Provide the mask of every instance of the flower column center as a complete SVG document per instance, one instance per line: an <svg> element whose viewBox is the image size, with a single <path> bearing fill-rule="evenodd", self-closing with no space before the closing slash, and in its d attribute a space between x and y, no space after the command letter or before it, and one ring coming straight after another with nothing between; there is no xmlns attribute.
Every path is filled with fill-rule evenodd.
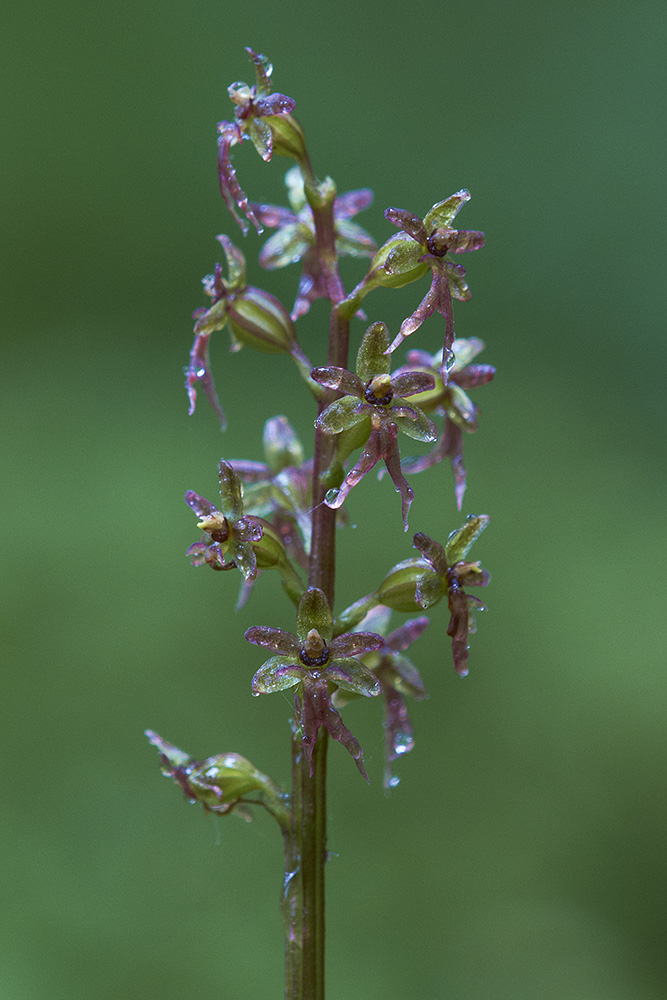
<svg viewBox="0 0 667 1000"><path fill-rule="evenodd" d="M316 629L311 629L308 633L305 641L301 648L299 656L302 663L308 667L317 667L325 665L330 660L330 654L327 646L320 634Z"/></svg>
<svg viewBox="0 0 667 1000"><path fill-rule="evenodd" d="M365 388L364 392L364 396L367 402L373 405L385 406L392 402L393 396L393 391L391 387L390 378L389 374L381 374L370 379Z"/></svg>
<svg viewBox="0 0 667 1000"><path fill-rule="evenodd" d="M445 228L434 230L428 238L426 243L429 253L436 257L444 257L448 251L452 241L452 238L456 235L456 231Z"/></svg>

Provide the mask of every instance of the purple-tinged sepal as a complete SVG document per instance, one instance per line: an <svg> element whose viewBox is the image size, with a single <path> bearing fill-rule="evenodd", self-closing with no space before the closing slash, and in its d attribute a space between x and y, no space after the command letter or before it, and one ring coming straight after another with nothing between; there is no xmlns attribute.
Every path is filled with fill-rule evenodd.
<svg viewBox="0 0 667 1000"><path fill-rule="evenodd" d="M235 813L248 821L252 819L248 807L254 805L261 805L274 817L284 831L288 826L289 816L286 804L286 797L272 781L245 758L235 753L219 754L198 762L163 739L155 732L147 729L145 735L160 753L162 773L173 780L181 788L189 802L202 804L204 811L220 815Z"/></svg>

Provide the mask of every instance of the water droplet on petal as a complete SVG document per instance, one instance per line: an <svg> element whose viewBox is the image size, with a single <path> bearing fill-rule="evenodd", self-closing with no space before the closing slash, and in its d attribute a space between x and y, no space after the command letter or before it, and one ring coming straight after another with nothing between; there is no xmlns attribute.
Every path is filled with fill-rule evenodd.
<svg viewBox="0 0 667 1000"><path fill-rule="evenodd" d="M388 780L387 785L392 788L397 786L400 782L400 778L397 776L393 776Z"/></svg>

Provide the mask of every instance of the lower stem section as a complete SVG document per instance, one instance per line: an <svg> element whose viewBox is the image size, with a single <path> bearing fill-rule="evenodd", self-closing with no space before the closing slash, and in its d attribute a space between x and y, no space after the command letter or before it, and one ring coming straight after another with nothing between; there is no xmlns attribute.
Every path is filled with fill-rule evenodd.
<svg viewBox="0 0 667 1000"><path fill-rule="evenodd" d="M285 836L285 874L282 905L286 936L285 953L285 1000L324 1000L325 910L324 868L326 860L326 764L328 733L321 727L313 751L313 772L311 776L309 763L303 751L300 728L296 727L292 743L292 777L293 781L292 824Z"/></svg>

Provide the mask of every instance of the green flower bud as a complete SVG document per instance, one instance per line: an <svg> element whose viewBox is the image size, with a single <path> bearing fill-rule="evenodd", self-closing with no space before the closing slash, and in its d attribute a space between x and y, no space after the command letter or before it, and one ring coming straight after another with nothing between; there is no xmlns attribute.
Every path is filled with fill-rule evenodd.
<svg viewBox="0 0 667 1000"><path fill-rule="evenodd" d="M181 787L189 801L202 803L205 811L222 815L229 814L234 810L245 819L250 820L250 815L240 804L260 804L266 807L283 828L288 824L288 816L283 797L278 787L265 775L258 771L250 761L236 753L219 754L198 762L160 737L157 733L147 729L146 735L149 740L160 752L162 773L171 778Z"/></svg>
<svg viewBox="0 0 667 1000"><path fill-rule="evenodd" d="M272 568L281 565L287 561L287 555L279 534L269 522L261 518L248 516L246 520L261 526L262 530L262 537L257 541L253 541L252 545L257 558L257 569L263 569Z"/></svg>
<svg viewBox="0 0 667 1000"><path fill-rule="evenodd" d="M425 604L417 602L417 586L427 576L430 583L441 582L436 587L427 606L437 603L447 590L446 582L437 575L428 561L419 557L411 557L394 566L385 577L377 591L379 602L396 611L408 613L423 610Z"/></svg>
<svg viewBox="0 0 667 1000"><path fill-rule="evenodd" d="M303 128L297 120L290 113L272 116L268 116L262 119L270 128L273 141L273 153L294 159L299 165L309 169L309 163Z"/></svg>
<svg viewBox="0 0 667 1000"><path fill-rule="evenodd" d="M296 334L294 326L287 311L276 297L261 289L249 286L240 293L229 298L227 305L227 317L232 335L237 345L237 349L244 343L264 353L292 353L296 342Z"/></svg>

